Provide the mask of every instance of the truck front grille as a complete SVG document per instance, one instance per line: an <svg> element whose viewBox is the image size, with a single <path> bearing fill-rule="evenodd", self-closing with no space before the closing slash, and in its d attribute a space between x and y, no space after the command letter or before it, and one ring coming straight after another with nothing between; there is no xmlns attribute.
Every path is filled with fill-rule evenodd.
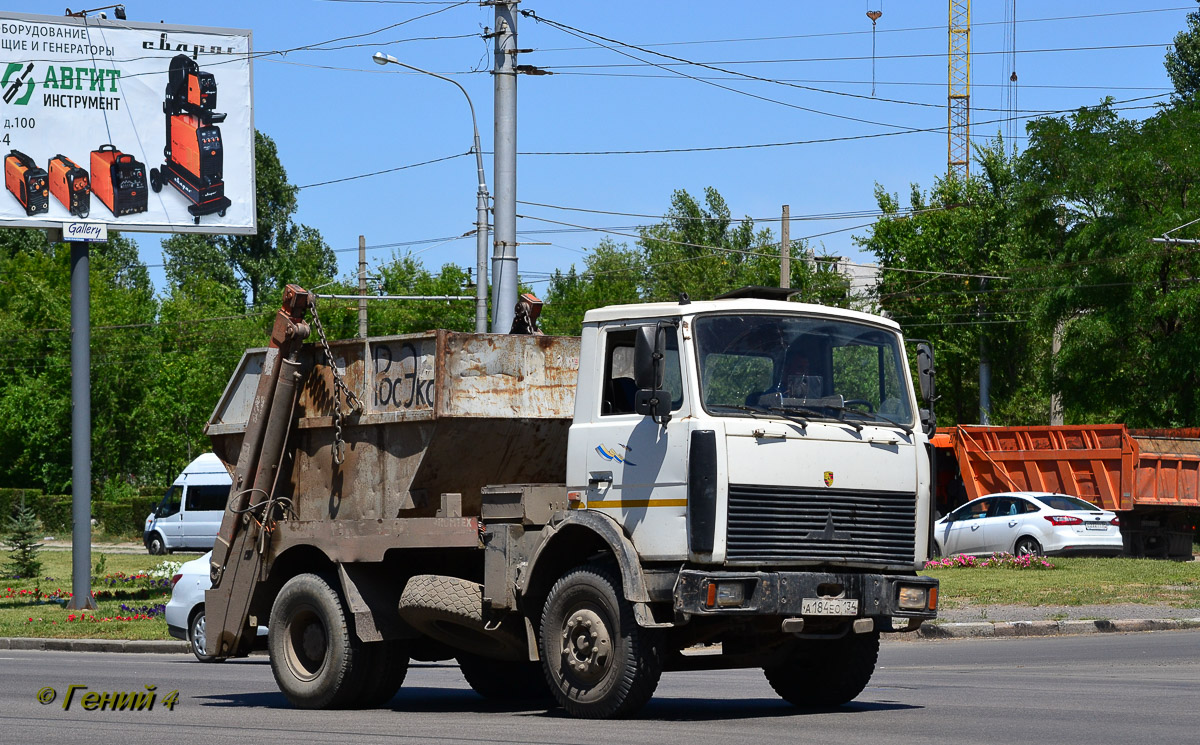
<svg viewBox="0 0 1200 745"><path fill-rule="evenodd" d="M730 485L727 536L727 564L779 564L801 562L849 562L874 565L912 566L915 550L915 494L908 492L859 491L825 489L816 490L779 486Z"/></svg>

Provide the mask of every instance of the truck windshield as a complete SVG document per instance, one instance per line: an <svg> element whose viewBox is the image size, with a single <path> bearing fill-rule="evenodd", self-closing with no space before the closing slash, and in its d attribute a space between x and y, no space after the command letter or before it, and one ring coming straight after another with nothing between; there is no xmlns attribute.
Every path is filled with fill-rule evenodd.
<svg viewBox="0 0 1200 745"><path fill-rule="evenodd" d="M850 321L782 315L740 314L699 316L694 323L700 375L701 399L707 412L722 416L752 416L789 414L806 419L838 419L850 423L893 424L909 429L914 419L898 335L890 331Z"/></svg>

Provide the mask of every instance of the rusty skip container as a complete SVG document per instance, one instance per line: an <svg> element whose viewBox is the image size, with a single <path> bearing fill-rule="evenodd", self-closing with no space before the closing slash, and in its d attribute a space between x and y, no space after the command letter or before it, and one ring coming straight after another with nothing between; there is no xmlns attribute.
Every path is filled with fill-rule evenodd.
<svg viewBox="0 0 1200 745"><path fill-rule="evenodd" d="M276 494L291 499L296 520L367 520L435 516L444 493L461 493L463 516L479 516L481 490L487 484L564 482L567 436L573 412L581 341L575 337L529 336L457 333L439 330L415 334L328 342L334 363L363 405L361 413L343 417L344 462L339 466L332 460L335 435L333 376L320 344L304 344L300 357L304 381L284 456L293 462L283 470L289 483L277 485ZM217 405L206 429L218 457L231 469L236 464L266 349L246 351Z"/></svg>

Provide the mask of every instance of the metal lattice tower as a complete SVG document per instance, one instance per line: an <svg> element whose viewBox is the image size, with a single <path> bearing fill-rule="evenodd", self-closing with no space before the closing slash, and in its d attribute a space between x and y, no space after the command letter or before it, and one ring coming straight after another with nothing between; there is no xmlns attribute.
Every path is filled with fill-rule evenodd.
<svg viewBox="0 0 1200 745"><path fill-rule="evenodd" d="M949 0L948 49L948 174L964 178L969 175L970 149L970 0Z"/></svg>

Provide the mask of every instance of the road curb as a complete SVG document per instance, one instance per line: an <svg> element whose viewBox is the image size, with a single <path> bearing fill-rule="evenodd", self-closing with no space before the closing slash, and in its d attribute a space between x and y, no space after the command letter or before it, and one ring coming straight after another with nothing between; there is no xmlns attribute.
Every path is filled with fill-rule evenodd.
<svg viewBox="0 0 1200 745"><path fill-rule="evenodd" d="M924 624L916 631L915 636L924 639L1052 636L1085 634L1176 630L1200 628L1200 618L1184 619L1138 619L1090 620L987 622Z"/></svg>
<svg viewBox="0 0 1200 745"><path fill-rule="evenodd" d="M1193 629L1200 628L1200 618L1185 619L1137 619L989 622L924 624L914 633L885 633L883 638L894 640L970 638L993 638L1073 635L1099 633L1120 633ZM170 640L142 640L8 638L0 637L0 650L95 652L185 654L191 652L189 642Z"/></svg>
<svg viewBox="0 0 1200 745"><path fill-rule="evenodd" d="M163 640L136 640L73 639L8 638L0 637L0 650L66 651L75 652L161 653L174 654L190 652L190 644L185 641Z"/></svg>

